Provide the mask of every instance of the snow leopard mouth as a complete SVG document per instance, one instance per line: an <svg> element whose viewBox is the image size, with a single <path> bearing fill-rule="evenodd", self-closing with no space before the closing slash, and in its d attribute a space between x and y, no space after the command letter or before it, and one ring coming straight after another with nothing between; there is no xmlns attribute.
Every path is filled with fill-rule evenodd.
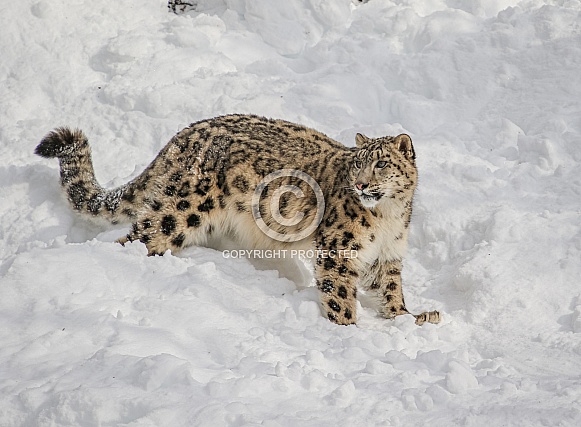
<svg viewBox="0 0 581 427"><path fill-rule="evenodd" d="M360 191L359 194L360 200L364 207L371 208L375 206L379 201L382 198L383 194L381 193L367 193L364 191Z"/></svg>
<svg viewBox="0 0 581 427"><path fill-rule="evenodd" d="M359 196L363 200L369 201L373 200L378 201L381 197L380 195L368 194L363 193Z"/></svg>

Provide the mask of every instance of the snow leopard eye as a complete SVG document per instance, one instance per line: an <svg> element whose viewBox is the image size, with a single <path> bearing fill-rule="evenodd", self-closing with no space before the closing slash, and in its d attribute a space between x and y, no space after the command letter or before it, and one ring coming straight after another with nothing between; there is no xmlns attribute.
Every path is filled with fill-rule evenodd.
<svg viewBox="0 0 581 427"><path fill-rule="evenodd" d="M387 163L386 161L378 161L375 166L377 168L381 169L386 167Z"/></svg>
<svg viewBox="0 0 581 427"><path fill-rule="evenodd" d="M357 160L354 163L355 168L360 169L361 169L362 165L362 162Z"/></svg>

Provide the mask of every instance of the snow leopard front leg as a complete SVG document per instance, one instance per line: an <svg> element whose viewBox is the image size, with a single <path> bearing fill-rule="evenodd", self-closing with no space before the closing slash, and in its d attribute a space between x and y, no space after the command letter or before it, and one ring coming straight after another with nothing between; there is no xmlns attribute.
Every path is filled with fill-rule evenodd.
<svg viewBox="0 0 581 427"><path fill-rule="evenodd" d="M322 251L322 253L317 259L315 267L315 275L317 287L319 291L322 308L329 320L340 325L348 325L356 323L356 310L357 292L356 283L358 276L351 261L348 258L342 257L332 251Z"/></svg>
<svg viewBox="0 0 581 427"><path fill-rule="evenodd" d="M370 269L368 273L363 279L361 284L366 291L374 292L381 305L381 314L385 317L391 319L399 315L407 314L411 314L406 308L402 290L401 270L402 266L401 260L389 262L381 262L377 259ZM424 312L418 315L413 315L416 320L416 324L421 325L426 322L433 323L440 323L440 315L438 311L431 311L429 312Z"/></svg>

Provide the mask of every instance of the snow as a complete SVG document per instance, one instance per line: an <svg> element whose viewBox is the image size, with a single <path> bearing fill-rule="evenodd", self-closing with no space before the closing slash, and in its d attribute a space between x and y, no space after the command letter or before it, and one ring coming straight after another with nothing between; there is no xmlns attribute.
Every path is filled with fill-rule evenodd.
<svg viewBox="0 0 581 427"><path fill-rule="evenodd" d="M409 425L482 426L581 425L581 33L581 2L577 0L371 0L365 4L348 0L200 0L196 10L178 16L167 12L166 2L25 0L0 3L0 263L0 426L370 426ZM414 141L420 175L403 278L407 307L416 312L437 309L443 313L442 324L417 327L412 316L383 321L362 298L358 326L335 326L320 315L317 294L307 274L274 262L256 267L248 259L228 258L214 249L190 248L178 256L148 257L140 242L121 247L113 242L127 229L89 224L70 211L58 187L58 163L33 156L33 149L47 132L60 124L83 128L92 142L97 178L111 188L139 174L175 132L195 120L233 112L254 113L309 125L352 147L356 132L377 136L407 132Z"/></svg>

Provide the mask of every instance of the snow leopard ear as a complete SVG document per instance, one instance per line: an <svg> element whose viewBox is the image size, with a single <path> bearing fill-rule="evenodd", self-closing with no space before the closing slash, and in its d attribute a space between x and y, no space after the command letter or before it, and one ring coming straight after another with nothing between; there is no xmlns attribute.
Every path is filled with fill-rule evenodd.
<svg viewBox="0 0 581 427"><path fill-rule="evenodd" d="M356 146L360 148L370 139L364 135L360 133L357 133L355 138Z"/></svg>
<svg viewBox="0 0 581 427"><path fill-rule="evenodd" d="M411 159L415 159L415 152L413 147L411 138L406 134L401 134L395 137L394 142L398 150L402 152L407 158Z"/></svg>

